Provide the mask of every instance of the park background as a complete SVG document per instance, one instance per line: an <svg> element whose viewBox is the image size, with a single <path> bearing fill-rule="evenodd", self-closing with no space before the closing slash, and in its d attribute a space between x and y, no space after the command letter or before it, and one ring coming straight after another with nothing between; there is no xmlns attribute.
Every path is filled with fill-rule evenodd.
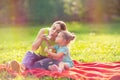
<svg viewBox="0 0 120 80"><path fill-rule="evenodd" d="M120 61L120 9L119 4L120 6L120 0L0 0L0 60L1 58L0 63L5 63L9 61L16 60L20 62L21 62L23 57L28 50L31 50L31 46L39 30L44 27L50 27L54 21L59 20L65 21L67 25L69 31L74 32L76 36L76 40L74 42L70 44L71 55L72 59L77 60L83 62L116 62ZM0 77L3 80L4 77ZM8 78L5 78L5 80L8 80Z"/></svg>

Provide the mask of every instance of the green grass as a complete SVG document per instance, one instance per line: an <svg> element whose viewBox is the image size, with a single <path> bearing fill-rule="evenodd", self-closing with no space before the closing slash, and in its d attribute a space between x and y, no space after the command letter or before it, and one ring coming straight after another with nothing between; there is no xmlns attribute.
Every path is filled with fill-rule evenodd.
<svg viewBox="0 0 120 80"><path fill-rule="evenodd" d="M81 61L82 62L116 62L120 61L120 28L120 24L81 24L73 22L74 23L67 23L68 26L68 30L75 33L76 37L76 40L70 44L71 55L72 59ZM31 50L31 46L40 28L43 27L47 26L49 25L45 25L43 26L35 26L27 27L29 26L22 27L18 26L4 27L2 26L0 29L0 64L5 63L12 60L16 60L20 62L21 62L23 57L28 50ZM47 78L43 80L53 80L53 78ZM19 77L15 79L13 80L24 80L24 79L20 79ZM33 80L31 79L27 79L31 77L27 77L25 80ZM0 78L1 79L3 80L4 79ZM36 79L34 80L39 80L37 79ZM5 80L7 80L6 78Z"/></svg>

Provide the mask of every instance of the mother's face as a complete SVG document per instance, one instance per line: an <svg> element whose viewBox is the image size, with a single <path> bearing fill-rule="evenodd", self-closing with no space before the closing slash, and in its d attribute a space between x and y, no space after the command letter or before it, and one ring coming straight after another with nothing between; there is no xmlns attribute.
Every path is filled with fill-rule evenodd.
<svg viewBox="0 0 120 80"><path fill-rule="evenodd" d="M53 26L52 24L51 30L49 32L49 37L50 35L52 39L55 39L60 31L61 31L61 28L59 24L54 24Z"/></svg>

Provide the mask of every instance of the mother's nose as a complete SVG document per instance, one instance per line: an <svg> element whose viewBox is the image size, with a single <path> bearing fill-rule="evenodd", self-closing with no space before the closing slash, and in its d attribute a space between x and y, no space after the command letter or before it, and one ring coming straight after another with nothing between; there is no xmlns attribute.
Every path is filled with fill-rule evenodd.
<svg viewBox="0 0 120 80"><path fill-rule="evenodd" d="M51 32L53 33L54 34L58 31L55 30Z"/></svg>

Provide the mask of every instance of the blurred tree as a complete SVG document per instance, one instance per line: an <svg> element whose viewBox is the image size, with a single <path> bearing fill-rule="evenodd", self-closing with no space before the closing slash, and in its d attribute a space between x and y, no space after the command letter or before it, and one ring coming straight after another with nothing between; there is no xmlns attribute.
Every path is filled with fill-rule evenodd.
<svg viewBox="0 0 120 80"><path fill-rule="evenodd" d="M107 21L109 21L115 18L120 17L120 9L119 4L120 6L120 0L102 0L103 4L104 14L104 19Z"/></svg>
<svg viewBox="0 0 120 80"><path fill-rule="evenodd" d="M29 17L28 17L30 21L30 22L43 23L52 21L52 19L54 19L57 15L56 9L56 5L54 0L29 0Z"/></svg>
<svg viewBox="0 0 120 80"><path fill-rule="evenodd" d="M24 5L24 0L9 0L9 15L11 16L9 16L11 23L16 24L22 24L26 23L27 19L24 7L23 3Z"/></svg>
<svg viewBox="0 0 120 80"><path fill-rule="evenodd" d="M85 0L84 3L85 14L82 16L85 17L85 21L94 23L103 22L103 10L101 6L102 6L102 4L100 0Z"/></svg>
<svg viewBox="0 0 120 80"><path fill-rule="evenodd" d="M19 24L26 23L28 21L30 23L45 23L52 22L56 20L62 20L73 21L96 22L94 23L99 22L110 21L112 20L120 17L120 9L119 4L120 6L120 0L0 0L0 23L6 24L10 23Z"/></svg>
<svg viewBox="0 0 120 80"><path fill-rule="evenodd" d="M71 16L71 20L74 21L79 21L81 16L82 16L84 11L83 6L83 0L63 0L64 4L64 11L70 18Z"/></svg>
<svg viewBox="0 0 120 80"><path fill-rule="evenodd" d="M63 6L64 4L62 0L55 0L54 2L56 14L56 18L55 16L54 20L67 20L67 16L64 11L64 7Z"/></svg>
<svg viewBox="0 0 120 80"><path fill-rule="evenodd" d="M91 22L95 23L102 22L107 22L112 20L113 18L120 17L119 14L120 16L120 9L119 4L120 6L120 0L84 0L83 2L84 14L82 16L83 21Z"/></svg>
<svg viewBox="0 0 120 80"><path fill-rule="evenodd" d="M9 22L9 4L8 0L0 0L0 23L3 24L8 24Z"/></svg>

